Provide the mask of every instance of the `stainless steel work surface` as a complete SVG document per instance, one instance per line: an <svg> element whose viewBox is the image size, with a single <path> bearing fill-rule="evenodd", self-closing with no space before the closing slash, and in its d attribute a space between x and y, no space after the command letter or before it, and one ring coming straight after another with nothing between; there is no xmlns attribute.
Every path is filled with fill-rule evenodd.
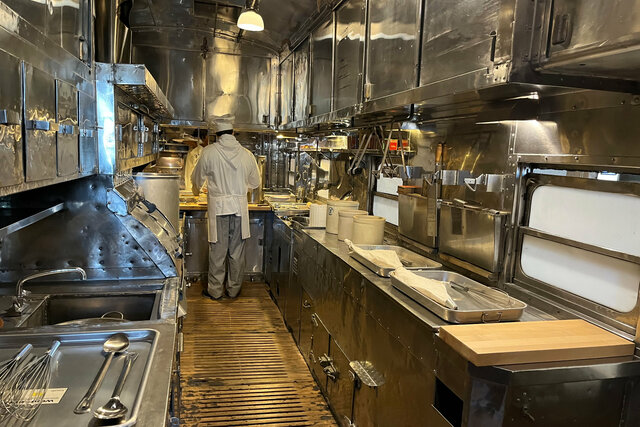
<svg viewBox="0 0 640 427"><path fill-rule="evenodd" d="M399 246L381 245L355 245L359 248L365 250L390 250L395 252L405 268L410 270L421 269L437 269L442 268L442 264L436 261L427 258L405 248ZM360 262L381 277L389 277L394 268L377 265L357 252L349 251L350 256Z"/></svg>
<svg viewBox="0 0 640 427"><path fill-rule="evenodd" d="M394 288L390 279L378 276L363 265L350 257L348 247L344 242L338 241L337 235L328 234L323 230L318 230L308 229L303 231L319 244L322 245L334 255L340 258L352 268L360 274L370 283L378 288L387 295L391 300L426 324L435 331L441 326L450 324L439 317L402 292ZM554 317L536 308L528 306L525 310L520 320L525 321L547 320L554 319Z"/></svg>
<svg viewBox="0 0 640 427"><path fill-rule="evenodd" d="M129 410L124 420L115 425L127 426L135 424L138 418L151 368L151 364L156 350L159 332L152 329L134 329L123 331L65 332L59 333L11 334L0 336L0 360L10 359L26 342L35 346L31 354L38 356L46 351L54 340L59 340L61 344L53 366L51 383L49 389L66 389L59 403L43 404L29 426L74 425L90 425L93 419L93 410L101 406L109 400L124 362L124 357L120 356L115 357L97 394L90 413L79 415L72 412L89 387L104 360L102 346L109 336L117 332L124 332L130 340L129 351L138 353L138 358L131 371L120 398Z"/></svg>
<svg viewBox="0 0 640 427"><path fill-rule="evenodd" d="M446 321L453 323L478 323L508 321L519 320L528 305L508 295L503 291L483 285L460 274L447 271L415 271L414 273L421 277L444 282L449 295L457 305L457 309L450 309L434 301L414 287L397 279L395 276L391 275L391 281L394 287L398 289Z"/></svg>

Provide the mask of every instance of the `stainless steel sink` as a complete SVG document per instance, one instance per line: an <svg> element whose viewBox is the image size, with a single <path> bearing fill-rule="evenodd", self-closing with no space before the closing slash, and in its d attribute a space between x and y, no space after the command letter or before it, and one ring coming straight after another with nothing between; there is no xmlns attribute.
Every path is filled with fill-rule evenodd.
<svg viewBox="0 0 640 427"><path fill-rule="evenodd" d="M0 296L0 317L4 321L3 329L26 328L41 326L43 325L42 315L46 297L25 297L26 307L21 316L9 316L5 314L12 306L13 302L13 297L9 296Z"/></svg>
<svg viewBox="0 0 640 427"><path fill-rule="evenodd" d="M161 291L153 292L118 294L66 294L27 298L26 303L26 308L20 317L12 317L1 314L11 306L12 297L0 296L0 315L4 322L4 329L23 328L29 328L50 325L55 325L60 323L83 319L99 318L108 313L120 312L125 320L132 321L153 320L158 319L159 306L161 298Z"/></svg>
<svg viewBox="0 0 640 427"><path fill-rule="evenodd" d="M78 319L99 318L107 313L114 312L122 313L124 319L131 321L149 320L157 318L160 293L152 292L153 293L113 295L53 295L48 297L43 307L43 325L53 325Z"/></svg>

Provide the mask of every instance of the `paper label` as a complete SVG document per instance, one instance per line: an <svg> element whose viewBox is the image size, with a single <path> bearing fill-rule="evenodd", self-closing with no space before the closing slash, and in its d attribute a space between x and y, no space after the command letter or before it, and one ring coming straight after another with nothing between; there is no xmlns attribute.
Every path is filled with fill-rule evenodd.
<svg viewBox="0 0 640 427"><path fill-rule="evenodd" d="M67 388L52 388L46 390L43 400L42 404L58 404L63 397L67 390ZM23 399L20 403L23 403L29 399L34 399L39 396L37 390L28 390L24 392Z"/></svg>

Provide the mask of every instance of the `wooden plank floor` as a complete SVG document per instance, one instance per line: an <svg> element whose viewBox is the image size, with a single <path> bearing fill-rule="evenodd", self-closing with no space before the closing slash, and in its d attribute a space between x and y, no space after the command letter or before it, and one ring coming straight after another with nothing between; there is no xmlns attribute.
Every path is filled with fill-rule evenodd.
<svg viewBox="0 0 640 427"><path fill-rule="evenodd" d="M188 315L184 324L184 350L181 357L182 385L182 403L181 416L183 425L192 426L336 426L333 417L284 323L277 307L270 297L264 284L246 283L243 287L241 296L235 300L212 301L202 296L202 284L194 283L188 292Z"/></svg>

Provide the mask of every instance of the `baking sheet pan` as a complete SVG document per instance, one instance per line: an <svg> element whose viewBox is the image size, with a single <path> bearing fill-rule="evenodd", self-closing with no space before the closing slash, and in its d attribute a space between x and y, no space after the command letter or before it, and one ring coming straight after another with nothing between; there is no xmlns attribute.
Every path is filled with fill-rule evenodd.
<svg viewBox="0 0 640 427"><path fill-rule="evenodd" d="M413 270L438 269L442 268L442 264L422 256L405 248L399 246L383 245L355 245L359 248L366 250L394 250L406 269ZM394 268L379 266L355 252L350 250L349 252L350 256L358 261L377 274L382 277L389 277Z"/></svg>
<svg viewBox="0 0 640 427"><path fill-rule="evenodd" d="M444 320L451 323L481 323L519 320L527 306L525 303L512 297L500 290L483 285L458 273L446 271L413 271L419 276L435 280L447 282L447 291L458 306L457 310L447 308L432 300L417 289L400 281L391 274L391 280L393 286Z"/></svg>

